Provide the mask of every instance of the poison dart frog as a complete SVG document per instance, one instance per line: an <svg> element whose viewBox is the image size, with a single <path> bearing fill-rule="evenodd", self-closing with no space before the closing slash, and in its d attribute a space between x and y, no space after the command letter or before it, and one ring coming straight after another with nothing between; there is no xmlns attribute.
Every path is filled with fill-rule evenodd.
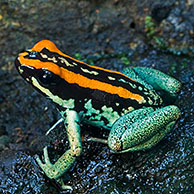
<svg viewBox="0 0 194 194"><path fill-rule="evenodd" d="M80 132L80 123L85 123L110 130L107 142L110 149L114 152L124 152L149 149L156 144L170 131L181 114L179 108L174 105L163 106L163 100L156 91L162 90L172 97L176 97L179 92L181 87L181 83L175 79L155 69L142 67L126 68L122 73L87 64L66 55L57 48L54 43L48 40L42 40L29 49L19 54L15 61L16 67L19 73L23 78L40 92L54 102L59 110L66 129L70 148L53 164L50 161L46 146L43 151L44 157L44 163L37 155L36 161L44 172L49 178L54 179L61 183L64 189L68 189L72 187L63 184L60 178L62 174L68 170L82 151L82 146Z"/></svg>

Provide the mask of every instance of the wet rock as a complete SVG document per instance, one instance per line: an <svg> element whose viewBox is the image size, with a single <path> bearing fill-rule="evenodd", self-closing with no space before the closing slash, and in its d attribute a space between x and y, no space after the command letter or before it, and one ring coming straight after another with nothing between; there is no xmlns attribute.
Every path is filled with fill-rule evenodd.
<svg viewBox="0 0 194 194"><path fill-rule="evenodd" d="M3 135L1 136L0 137L0 151L4 149L6 147L7 147L10 141L10 139L7 135Z"/></svg>
<svg viewBox="0 0 194 194"><path fill-rule="evenodd" d="M4 160L0 163L1 166L0 171L1 185L0 189L0 193L10 193L14 194L18 193L22 194L29 193L40 193L45 194L50 192L54 194L58 193L56 188L52 185L48 190L48 185L45 184L46 182L45 178L43 177L34 160L32 157L22 153L16 153L8 151L4 151L6 152L1 153L1 160L4 156ZM12 158L12 161L10 161L10 158ZM47 183L50 184L52 183Z"/></svg>
<svg viewBox="0 0 194 194"><path fill-rule="evenodd" d="M172 5L165 5L162 3L163 4L158 4L154 5L153 9L152 7L151 15L153 18L154 19L159 23L164 19L167 18L172 8Z"/></svg>

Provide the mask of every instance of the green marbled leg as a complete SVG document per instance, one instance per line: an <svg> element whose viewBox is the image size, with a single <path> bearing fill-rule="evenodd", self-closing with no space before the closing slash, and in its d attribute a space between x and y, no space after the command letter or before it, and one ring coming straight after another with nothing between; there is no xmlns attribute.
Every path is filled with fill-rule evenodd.
<svg viewBox="0 0 194 194"><path fill-rule="evenodd" d="M48 177L52 179L56 179L59 183L61 183L63 188L66 189L70 189L70 187L63 184L61 179L59 178L62 174L66 172L75 161L77 156L81 155L82 147L81 143L80 128L78 122L79 122L79 118L76 112L71 110L67 110L66 112L66 116L65 120L66 128L67 133L70 146L70 149L65 152L55 163L56 164L51 164L50 160L49 159L47 148L45 147L43 151L44 153L44 162L46 163L42 163L42 162L38 156L37 156L36 160L39 165Z"/></svg>
<svg viewBox="0 0 194 194"><path fill-rule="evenodd" d="M178 93L179 92L181 87L181 83L177 80L173 78L172 77L165 74L158 70L150 68L142 67L135 67L134 70L138 75L141 79L146 80L146 82L152 86L155 90L163 90L167 92L173 97L175 97Z"/></svg>
<svg viewBox="0 0 194 194"><path fill-rule="evenodd" d="M108 144L111 149L117 151L121 150L121 146L122 142L120 140L122 136L122 135L127 129L130 126L138 120L144 119L145 117L154 111L155 110L151 107L145 107L147 108L143 108L136 110L135 110L124 115L118 119L117 120L113 125L111 130L109 134L108 140Z"/></svg>
<svg viewBox="0 0 194 194"><path fill-rule="evenodd" d="M125 69L121 72L124 74L133 79L137 81L143 85L147 88L151 90L153 90L153 87L150 85L137 74L134 69L136 68L128 67L127 68L123 68Z"/></svg>
<svg viewBox="0 0 194 194"><path fill-rule="evenodd" d="M111 130L108 140L108 144L111 149L116 152L123 152L139 150L147 149L153 146L161 140L172 128L174 124L181 114L179 108L173 105L169 106L162 108L158 109L154 111L150 108L141 109L133 111L125 115L116 121ZM142 113L142 111L146 111Z"/></svg>
<svg viewBox="0 0 194 194"><path fill-rule="evenodd" d="M121 152L134 151L143 150L148 149L152 147L158 143L162 138L166 136L167 133L171 131L173 127L176 122L177 121L173 121L169 123L169 125L168 123L164 129L163 129L150 139L144 143L141 144L133 147L134 148L129 148L129 150L125 150Z"/></svg>

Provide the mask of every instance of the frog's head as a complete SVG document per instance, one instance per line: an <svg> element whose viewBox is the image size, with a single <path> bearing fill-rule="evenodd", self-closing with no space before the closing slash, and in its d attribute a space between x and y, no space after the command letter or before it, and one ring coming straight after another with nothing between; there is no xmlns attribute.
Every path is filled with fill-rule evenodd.
<svg viewBox="0 0 194 194"><path fill-rule="evenodd" d="M60 84L60 76L61 74L60 67L55 63L56 59L54 55L57 53L61 54L60 53L60 52L55 45L55 44L48 40L43 40L39 42L32 48L20 53L18 57L16 58L15 63L17 69L20 75L29 83L42 92L47 95L46 89L50 91L51 89L52 88L59 84Z"/></svg>
<svg viewBox="0 0 194 194"><path fill-rule="evenodd" d="M20 53L16 59L15 62L16 67L20 75L29 83L42 93L52 99L55 103L60 104L66 98L72 98L69 96L73 92L69 86L71 84L67 81L75 80L72 79L70 68L74 68L75 60L61 52L55 45L54 43L48 40L43 40L35 44L33 48L32 48ZM63 90L68 89L68 94Z"/></svg>

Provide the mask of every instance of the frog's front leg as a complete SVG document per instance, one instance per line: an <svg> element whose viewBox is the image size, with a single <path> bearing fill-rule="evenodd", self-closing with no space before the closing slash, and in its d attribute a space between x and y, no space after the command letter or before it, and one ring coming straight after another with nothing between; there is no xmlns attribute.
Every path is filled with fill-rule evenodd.
<svg viewBox="0 0 194 194"><path fill-rule="evenodd" d="M171 105L155 110L151 107L144 108L132 111L128 113L120 118L114 123L109 135L108 140L108 144L111 149L115 152L123 152L140 150L147 149L151 147L160 141L172 128L176 121L180 116L180 111L177 106Z"/></svg>
<svg viewBox="0 0 194 194"><path fill-rule="evenodd" d="M38 156L36 160L39 165L48 177L52 179L56 179L58 182L62 183L62 182L59 177L69 169L71 165L75 162L77 156L78 157L81 153L82 149L80 131L79 123L79 118L78 113L72 110L66 110L65 114L66 118L64 118L65 122L66 129L70 146L70 149L65 152L55 163L56 164L51 164L51 163L49 159L47 148L45 147L43 151L44 151L44 159L45 163L42 163L42 162ZM63 185L61 186L65 189L70 189L70 187L68 186ZM64 116L64 112L61 112L62 116L63 118Z"/></svg>

